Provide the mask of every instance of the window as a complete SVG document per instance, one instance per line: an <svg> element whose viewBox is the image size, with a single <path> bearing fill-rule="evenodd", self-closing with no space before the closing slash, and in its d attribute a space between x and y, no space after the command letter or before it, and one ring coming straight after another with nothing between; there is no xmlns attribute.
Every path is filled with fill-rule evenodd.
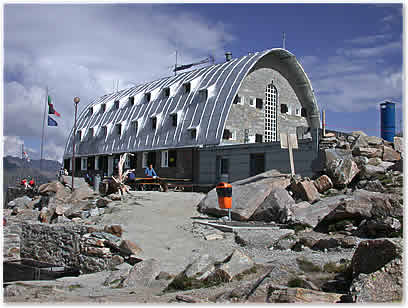
<svg viewBox="0 0 408 308"><path fill-rule="evenodd" d="M194 128L195 129L191 129L190 134L191 134L191 138L194 139L196 139L196 129Z"/></svg>
<svg viewBox="0 0 408 308"><path fill-rule="evenodd" d="M88 111L88 115L91 116L93 113L93 109L91 106Z"/></svg>
<svg viewBox="0 0 408 308"><path fill-rule="evenodd" d="M150 102L151 98L151 94L152 93L149 92L145 93L145 98L147 102Z"/></svg>
<svg viewBox="0 0 408 308"><path fill-rule="evenodd" d="M132 97L129 97L129 102L132 107L134 104L134 96L130 96Z"/></svg>
<svg viewBox="0 0 408 308"><path fill-rule="evenodd" d="M262 143L263 135L261 134L256 134L255 137L255 142L258 143Z"/></svg>
<svg viewBox="0 0 408 308"><path fill-rule="evenodd" d="M81 141L82 137L82 131L80 130L78 131L77 132L77 140L80 141Z"/></svg>
<svg viewBox="0 0 408 308"><path fill-rule="evenodd" d="M115 101L114 103L115 109L119 109L119 101Z"/></svg>
<svg viewBox="0 0 408 308"><path fill-rule="evenodd" d="M206 101L208 96L208 90L206 89L201 90L199 91L199 95L200 101Z"/></svg>
<svg viewBox="0 0 408 308"><path fill-rule="evenodd" d="M276 87L271 82L266 88L265 94L264 115L264 142L270 142L277 141L277 107L278 93Z"/></svg>
<svg viewBox="0 0 408 308"><path fill-rule="evenodd" d="M224 129L223 133L223 137L222 138L226 140L228 140L232 138L232 134L230 130L228 129Z"/></svg>
<svg viewBox="0 0 408 308"><path fill-rule="evenodd" d="M256 108L258 109L262 109L263 107L263 100L260 98L256 98Z"/></svg>
<svg viewBox="0 0 408 308"><path fill-rule="evenodd" d="M161 151L161 167L168 167L168 152L166 149L165 151Z"/></svg>
<svg viewBox="0 0 408 308"><path fill-rule="evenodd" d="M99 160L99 156L95 156L95 170L99 170L99 164L100 166Z"/></svg>
<svg viewBox="0 0 408 308"><path fill-rule="evenodd" d="M288 113L288 106L285 104L281 104L281 113Z"/></svg>
<svg viewBox="0 0 408 308"><path fill-rule="evenodd" d="M305 108L301 108L301 116L303 117L307 117L307 112Z"/></svg>
<svg viewBox="0 0 408 308"><path fill-rule="evenodd" d="M148 154L150 153L146 152L143 152L142 155L142 168L147 168L148 166Z"/></svg>
<svg viewBox="0 0 408 308"><path fill-rule="evenodd" d="M134 133L137 134L138 130L138 121L133 121L132 124L132 128Z"/></svg>
<svg viewBox="0 0 408 308"><path fill-rule="evenodd" d="M237 135L236 131L232 131L231 133L231 137L230 140L236 140L237 139Z"/></svg>
<svg viewBox="0 0 408 308"><path fill-rule="evenodd" d="M88 132L88 134L89 138L92 138L94 134L94 128L90 128Z"/></svg>
<svg viewBox="0 0 408 308"><path fill-rule="evenodd" d="M152 129L155 130L157 126L157 119L158 118L155 117L151 118L152 122Z"/></svg>
<svg viewBox="0 0 408 308"><path fill-rule="evenodd" d="M120 124L116 124L116 132L120 137L122 130L122 125Z"/></svg>
<svg viewBox="0 0 408 308"><path fill-rule="evenodd" d="M177 154L176 150L170 150L168 154L168 166L171 167L176 167L177 158Z"/></svg>
<svg viewBox="0 0 408 308"><path fill-rule="evenodd" d="M81 160L81 169L82 171L86 171L87 169L87 159L86 157L82 157Z"/></svg>
<svg viewBox="0 0 408 308"><path fill-rule="evenodd" d="M106 111L106 104L102 104L101 107L101 111L102 113Z"/></svg>
<svg viewBox="0 0 408 308"><path fill-rule="evenodd" d="M171 116L172 120L172 126L176 127L177 125L177 114L174 114Z"/></svg>
<svg viewBox="0 0 408 308"><path fill-rule="evenodd" d="M249 103L249 104L251 107L255 107L255 98L251 97Z"/></svg>
<svg viewBox="0 0 408 308"><path fill-rule="evenodd" d="M238 95L236 95L234 99L233 104L240 104L241 102L241 97Z"/></svg>
<svg viewBox="0 0 408 308"><path fill-rule="evenodd" d="M183 83L184 93L190 93L191 89L191 83L189 82L184 84Z"/></svg>
<svg viewBox="0 0 408 308"><path fill-rule="evenodd" d="M106 136L107 134L107 126L103 126L102 129L102 136Z"/></svg>
<svg viewBox="0 0 408 308"><path fill-rule="evenodd" d="M131 168L130 165L131 156L129 155L127 155L124 163L124 169L127 169Z"/></svg>
<svg viewBox="0 0 408 308"><path fill-rule="evenodd" d="M168 87L164 89L163 92L165 97L169 97L170 95L170 88Z"/></svg>
<svg viewBox="0 0 408 308"><path fill-rule="evenodd" d="M295 110L295 115L298 116L300 115L300 110L301 109L297 108Z"/></svg>

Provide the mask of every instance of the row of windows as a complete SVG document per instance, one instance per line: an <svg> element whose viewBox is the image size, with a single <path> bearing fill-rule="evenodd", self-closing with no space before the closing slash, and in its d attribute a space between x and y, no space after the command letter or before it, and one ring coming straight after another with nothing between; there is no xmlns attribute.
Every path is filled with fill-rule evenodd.
<svg viewBox="0 0 408 308"><path fill-rule="evenodd" d="M262 109L263 107L263 101L261 98L257 98L251 97L249 101L249 105L258 109ZM234 99L233 104L237 104L244 105L245 103L245 98L244 96L236 95Z"/></svg>
<svg viewBox="0 0 408 308"><path fill-rule="evenodd" d="M188 83L184 83L182 87L184 95L185 94L187 94L191 92L191 84L189 81ZM203 89L199 91L199 93L200 97L206 99L208 95L208 93L207 89ZM167 87L162 90L162 92L164 97L169 97L170 95L170 89L171 88ZM151 98L151 92L147 92L144 94L144 98L146 102L150 102ZM128 100L128 103L132 106L134 105L135 101L135 100L134 96L130 96ZM106 103L102 103L104 104L101 104L101 111L102 113L106 111ZM119 105L120 103L117 99L114 103L114 107L115 109L119 109ZM89 107L89 115L93 115L93 107Z"/></svg>

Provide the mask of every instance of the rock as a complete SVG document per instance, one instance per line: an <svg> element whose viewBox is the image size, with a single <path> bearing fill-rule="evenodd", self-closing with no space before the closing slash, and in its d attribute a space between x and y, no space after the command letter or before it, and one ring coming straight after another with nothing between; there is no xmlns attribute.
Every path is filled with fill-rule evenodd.
<svg viewBox="0 0 408 308"><path fill-rule="evenodd" d="M368 164L375 166L379 165L383 162L382 161L380 158L376 157L374 158L372 158L368 159L367 165Z"/></svg>
<svg viewBox="0 0 408 308"><path fill-rule="evenodd" d="M99 211L98 208L93 208L89 210L89 213L91 217L97 216L99 215Z"/></svg>
<svg viewBox="0 0 408 308"><path fill-rule="evenodd" d="M7 208L13 208L26 209L30 208L29 206L32 201L32 199L27 196L23 196L15 199L9 202L7 206L9 207Z"/></svg>
<svg viewBox="0 0 408 308"><path fill-rule="evenodd" d="M293 181L290 186L291 190L298 196L303 200L308 202L313 203L319 200L320 196L318 191L312 181L304 180L302 181Z"/></svg>
<svg viewBox="0 0 408 308"><path fill-rule="evenodd" d="M63 184L62 184L58 181L54 181L52 182L46 183L39 186L38 191L40 194L45 195L50 195L50 193L56 194L58 191L66 189L65 188Z"/></svg>
<svg viewBox="0 0 408 308"><path fill-rule="evenodd" d="M68 204L66 205L70 207L69 208L65 210L64 215L69 218L79 217L83 217L82 212L91 209L92 204L91 204L87 201L81 201L74 204ZM85 217L85 218L89 217L89 215Z"/></svg>
<svg viewBox="0 0 408 308"><path fill-rule="evenodd" d="M402 302L403 298L403 289L404 285L403 272L404 271L401 259L394 259L375 272L368 274L359 274L352 282L350 289L350 291L356 303L391 303Z"/></svg>
<svg viewBox="0 0 408 308"><path fill-rule="evenodd" d="M326 175L323 175L321 176L313 182L315 186L319 193L323 193L334 186L330 178Z"/></svg>
<svg viewBox="0 0 408 308"><path fill-rule="evenodd" d="M63 215L60 216L59 215L56 219L56 223L65 223L70 222L72 221Z"/></svg>
<svg viewBox="0 0 408 308"><path fill-rule="evenodd" d="M24 209L20 211L16 214L16 215L18 219L27 222L38 222L39 220L39 215L40 213L38 211L29 209ZM12 210L14 211L16 208Z"/></svg>
<svg viewBox="0 0 408 308"><path fill-rule="evenodd" d="M384 266L389 262L395 259L401 259L403 252L403 239L377 239L373 240L367 240L360 242L353 256L351 261L352 273L353 278L357 277L361 273L365 274L369 274L377 271Z"/></svg>
<svg viewBox="0 0 408 308"><path fill-rule="evenodd" d="M309 289L299 288L286 288L288 287L270 285L268 292L270 294L268 300L269 303L289 303L318 304L339 303L344 294L330 293L313 290Z"/></svg>
<svg viewBox="0 0 408 308"><path fill-rule="evenodd" d="M109 198L113 201L121 201L121 195L118 193L113 193L115 194L111 194L107 196Z"/></svg>
<svg viewBox="0 0 408 308"><path fill-rule="evenodd" d="M362 131L353 131L351 134L353 137L358 138L361 136L362 136L364 137L368 135Z"/></svg>
<svg viewBox="0 0 408 308"><path fill-rule="evenodd" d="M401 159L401 155L396 151L394 150L390 147L384 146L383 149L383 154L382 159L385 161L393 161L391 162L397 161Z"/></svg>
<svg viewBox="0 0 408 308"><path fill-rule="evenodd" d="M340 243L338 239L334 238L330 238L328 239L321 239L316 242L312 247L313 250L319 250L324 251L332 248L336 248L340 246Z"/></svg>
<svg viewBox="0 0 408 308"><path fill-rule="evenodd" d="M107 225L104 227L104 231L108 233L112 234L118 237L121 237L123 232L122 226L120 225Z"/></svg>
<svg viewBox="0 0 408 308"><path fill-rule="evenodd" d="M283 250L287 250L292 249L292 248L297 241L296 237L293 232L293 234L287 234L287 235L282 237L276 241L274 243L272 247L274 249Z"/></svg>
<svg viewBox="0 0 408 308"><path fill-rule="evenodd" d="M234 231L235 235L235 241L242 246L264 249L272 245L277 241L282 238L287 237L295 234L294 230L288 229L282 229L260 230L244 230L240 230Z"/></svg>
<svg viewBox="0 0 408 308"><path fill-rule="evenodd" d="M105 258L111 257L112 255L109 248L101 247L85 247L84 249L84 253L91 256L95 256Z"/></svg>
<svg viewBox="0 0 408 308"><path fill-rule="evenodd" d="M347 136L347 140L349 143L353 143L356 139L356 137L349 135L351 136Z"/></svg>
<svg viewBox="0 0 408 308"><path fill-rule="evenodd" d="M401 231L401 224L398 219L391 217L387 217L385 220L381 219L373 219L365 220L359 225L358 232L359 236L368 238L389 237L394 233Z"/></svg>
<svg viewBox="0 0 408 308"><path fill-rule="evenodd" d="M192 278L200 280L206 279L210 274L212 274L215 269L215 268L214 264L216 260L211 256L208 254L203 254L205 255L201 255L190 264L188 265L186 269L183 273L187 278Z"/></svg>
<svg viewBox="0 0 408 308"><path fill-rule="evenodd" d="M379 180L375 180L373 181L368 181L366 185L365 186L365 190L379 192L384 192L385 190L385 188L384 188Z"/></svg>
<svg viewBox="0 0 408 308"><path fill-rule="evenodd" d="M142 251L142 249L137 245L131 241L129 240L123 240L120 245L121 253L122 253L126 255L136 254L136 255L141 253Z"/></svg>
<svg viewBox="0 0 408 308"><path fill-rule="evenodd" d="M215 279L218 281L220 280L225 282L229 282L235 278L238 275L251 269L255 264L253 260L249 257L240 251L235 249L231 255L222 263L208 279L211 280Z"/></svg>
<svg viewBox="0 0 408 308"><path fill-rule="evenodd" d="M111 261L113 266L116 266L121 264L124 263L124 258L118 255L114 255L113 257L112 255L112 261Z"/></svg>
<svg viewBox="0 0 408 308"><path fill-rule="evenodd" d="M383 139L375 136L365 136L364 138L370 146L371 145L382 145L383 143Z"/></svg>
<svg viewBox="0 0 408 308"><path fill-rule="evenodd" d="M367 165L366 165L362 167L360 174L360 178L363 179L373 179L377 178L382 175L385 174L385 169L379 166Z"/></svg>
<svg viewBox="0 0 408 308"><path fill-rule="evenodd" d="M129 267L125 267L118 270L112 271L110 273L105 280L103 284L105 286L107 286L113 288L118 288L123 287L123 282L129 275L129 273L132 268L130 265Z"/></svg>
<svg viewBox="0 0 408 308"><path fill-rule="evenodd" d="M281 223L285 223L291 219L291 214L290 207L296 203L289 194L287 190L283 188L275 188L267 197L258 207L253 214L249 219L250 220L262 221L269 222L273 221Z"/></svg>
<svg viewBox="0 0 408 308"><path fill-rule="evenodd" d="M128 276L124 279L123 284L124 287L142 287L140 286L149 287L153 283L160 272L160 267L159 262L155 259L147 259L133 266L133 267L130 271Z"/></svg>
<svg viewBox="0 0 408 308"><path fill-rule="evenodd" d="M282 174L275 170L271 170L264 173L242 180L232 183L232 205L231 215L233 220L247 221L254 213L260 204L261 205L274 189L279 187L284 188L288 186L290 182L288 175ZM225 209L220 209L218 205L218 198L214 187L200 203L198 206L198 210L202 213L208 214L220 217L228 215L228 211Z"/></svg>
<svg viewBox="0 0 408 308"><path fill-rule="evenodd" d="M329 175L335 186L343 186L349 184L359 172L357 165L354 161L350 159L344 160L337 160L333 161L327 166L327 170Z"/></svg>
<svg viewBox="0 0 408 308"><path fill-rule="evenodd" d="M360 170L364 165L368 164L369 159L367 157L361 156L354 156L352 159L357 165Z"/></svg>
<svg viewBox="0 0 408 308"><path fill-rule="evenodd" d="M389 169L393 166L397 164L399 162L401 161L398 161L397 163L389 162L382 162L377 166L383 168L386 170Z"/></svg>
<svg viewBox="0 0 408 308"><path fill-rule="evenodd" d="M131 265L133 266L134 265L138 263L143 261L144 260L139 257L133 254L129 255L131 256L128 256L127 262Z"/></svg>
<svg viewBox="0 0 408 308"><path fill-rule="evenodd" d="M325 166L329 165L332 161L342 159L350 159L352 158L352 154L351 150L344 150L336 148L332 149L325 149Z"/></svg>
<svg viewBox="0 0 408 308"><path fill-rule="evenodd" d="M354 156L364 156L370 158L376 157L380 157L382 156L382 152L381 150L377 148L367 147L361 147L359 146L354 148L352 153L353 153Z"/></svg>
<svg viewBox="0 0 408 308"><path fill-rule="evenodd" d="M96 206L99 208L103 208L107 207L107 206L111 201L111 200L105 197L103 198L101 198L96 201Z"/></svg>
<svg viewBox="0 0 408 308"><path fill-rule="evenodd" d="M403 172L403 159L402 159L398 161L392 165L387 167L388 170ZM385 161L384 163L386 163Z"/></svg>
<svg viewBox="0 0 408 308"><path fill-rule="evenodd" d="M79 214L81 215L80 218L84 220L90 217L90 212L88 211L83 211Z"/></svg>
<svg viewBox="0 0 408 308"><path fill-rule="evenodd" d="M205 234L204 236L205 240L217 240L222 239L224 238L222 234L218 233L208 233L210 234Z"/></svg>
<svg viewBox="0 0 408 308"><path fill-rule="evenodd" d="M97 196L98 194L93 191L89 186L87 183L86 185L82 185L75 189L71 195L70 199L69 200L70 202L74 202L84 200L88 200L93 198Z"/></svg>
<svg viewBox="0 0 408 308"><path fill-rule="evenodd" d="M4 291L4 297L9 297L22 296L27 293L26 287L21 285L14 284L10 284L12 285L5 286Z"/></svg>
<svg viewBox="0 0 408 308"><path fill-rule="evenodd" d="M347 196L345 195L336 195L338 196L328 197L323 199L317 202L309 207L293 207L292 209L293 217L294 221L298 223L307 225L313 228L315 228L321 220L341 203Z"/></svg>
<svg viewBox="0 0 408 308"><path fill-rule="evenodd" d="M394 150L402 154L404 153L404 149L403 138L401 137L394 137Z"/></svg>

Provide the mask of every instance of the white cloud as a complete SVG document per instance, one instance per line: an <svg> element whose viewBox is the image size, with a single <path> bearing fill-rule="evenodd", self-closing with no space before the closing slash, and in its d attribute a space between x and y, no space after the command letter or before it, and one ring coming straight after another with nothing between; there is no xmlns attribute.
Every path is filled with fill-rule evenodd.
<svg viewBox="0 0 408 308"><path fill-rule="evenodd" d="M41 144L42 121L45 103L45 89L47 85L50 89L49 94L53 97L55 109L61 114L60 118L53 116L58 123L58 127L45 127L47 145L44 148L44 158L61 158L69 132L73 125L74 105L72 101L75 96L81 96L80 111L93 99L112 91L114 80L120 80L120 88L172 75L170 68L174 66L175 59L174 55L176 48L184 63L205 58L211 53L219 59L223 57L224 44L234 39L229 33L228 26L220 22L211 22L191 13L187 13L179 6L169 6L141 4L118 5L112 4L63 5L7 4L4 10L4 77L4 136L35 136Z"/></svg>
<svg viewBox="0 0 408 308"><path fill-rule="evenodd" d="M8 156L8 155L21 158L22 154L22 146L24 142L22 138L18 136L4 136L3 141L4 156ZM31 159L37 152L38 151L34 149L26 146L24 146L24 150L28 155Z"/></svg>
<svg viewBox="0 0 408 308"><path fill-rule="evenodd" d="M346 44L347 43L358 45L371 44L380 42L390 39L392 36L389 34L377 34L375 35L371 35L354 38L355 39L345 40Z"/></svg>

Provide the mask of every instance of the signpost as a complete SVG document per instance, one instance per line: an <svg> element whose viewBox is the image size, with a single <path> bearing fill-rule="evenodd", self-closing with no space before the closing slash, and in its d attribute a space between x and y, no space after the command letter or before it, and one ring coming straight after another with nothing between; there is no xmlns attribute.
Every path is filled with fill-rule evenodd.
<svg viewBox="0 0 408 308"><path fill-rule="evenodd" d="M298 149L298 145L297 138L296 134L280 133L280 138L281 146L282 150L287 148L289 153L289 157L291 170L291 175L294 176L295 174L294 164L293 155L293 149Z"/></svg>

